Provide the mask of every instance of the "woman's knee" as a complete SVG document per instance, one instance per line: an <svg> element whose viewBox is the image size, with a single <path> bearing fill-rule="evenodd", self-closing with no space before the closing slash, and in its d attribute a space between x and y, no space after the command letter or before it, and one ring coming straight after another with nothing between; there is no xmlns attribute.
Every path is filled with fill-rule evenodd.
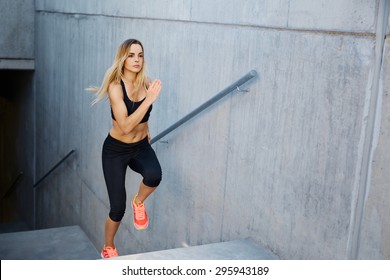
<svg viewBox="0 0 390 280"><path fill-rule="evenodd" d="M151 187L157 187L160 183L162 179L162 173L160 168L159 170L157 170L146 172L144 177L143 182L146 186Z"/></svg>
<svg viewBox="0 0 390 280"><path fill-rule="evenodd" d="M110 219L114 221L115 222L120 222L122 220L125 213L125 210L117 210L111 209L109 213L109 215Z"/></svg>

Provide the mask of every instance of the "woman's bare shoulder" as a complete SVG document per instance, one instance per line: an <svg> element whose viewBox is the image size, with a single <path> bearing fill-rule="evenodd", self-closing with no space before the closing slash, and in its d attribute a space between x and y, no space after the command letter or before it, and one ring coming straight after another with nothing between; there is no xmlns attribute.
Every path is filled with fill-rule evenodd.
<svg viewBox="0 0 390 280"><path fill-rule="evenodd" d="M122 93L122 89L120 84L114 81L115 82L111 82L108 88L108 92L111 96L111 94L117 95L118 93Z"/></svg>

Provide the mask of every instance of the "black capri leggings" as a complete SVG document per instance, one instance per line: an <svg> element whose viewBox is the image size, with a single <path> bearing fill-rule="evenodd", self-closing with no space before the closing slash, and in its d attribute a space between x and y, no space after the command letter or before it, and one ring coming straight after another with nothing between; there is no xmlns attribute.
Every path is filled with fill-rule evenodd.
<svg viewBox="0 0 390 280"><path fill-rule="evenodd" d="M157 187L161 181L162 175L161 167L154 151L150 145L147 138L135 143L124 143L114 138L109 134L105 140L103 145L102 156L102 161L103 171L108 193L110 204L110 208L109 217L114 221L120 222L124 216L126 205L126 199L125 178L127 167L128 166L133 170L143 176L143 183L149 187Z"/></svg>

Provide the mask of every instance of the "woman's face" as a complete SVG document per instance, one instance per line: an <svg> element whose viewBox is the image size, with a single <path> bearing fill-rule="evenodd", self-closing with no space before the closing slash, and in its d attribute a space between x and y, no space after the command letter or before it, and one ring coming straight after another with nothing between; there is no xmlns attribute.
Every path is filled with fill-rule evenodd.
<svg viewBox="0 0 390 280"><path fill-rule="evenodd" d="M140 72L143 66L144 60L144 56L143 51L141 45L137 44L131 44L127 59L125 61L124 65L125 69L126 69L132 72L136 73Z"/></svg>

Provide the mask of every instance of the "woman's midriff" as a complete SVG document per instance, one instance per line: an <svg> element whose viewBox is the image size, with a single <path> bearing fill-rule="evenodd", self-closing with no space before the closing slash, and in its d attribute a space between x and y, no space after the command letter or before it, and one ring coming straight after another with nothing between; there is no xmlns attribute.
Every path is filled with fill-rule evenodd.
<svg viewBox="0 0 390 280"><path fill-rule="evenodd" d="M135 143L140 141L144 139L148 136L148 126L147 122L138 124L129 134L124 134L116 122L117 121L113 121L113 125L111 129L110 130L110 135L114 138L122 142L127 143Z"/></svg>

